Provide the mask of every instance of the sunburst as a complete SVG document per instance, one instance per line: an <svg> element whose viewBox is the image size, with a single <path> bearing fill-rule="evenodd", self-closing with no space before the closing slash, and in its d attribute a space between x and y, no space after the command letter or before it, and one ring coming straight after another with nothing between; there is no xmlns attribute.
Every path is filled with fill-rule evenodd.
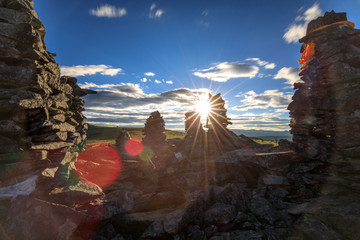
<svg viewBox="0 0 360 240"><path fill-rule="evenodd" d="M209 113L210 115L211 107L211 103L209 102L209 98L207 94L202 94L197 101L196 100L194 104L195 106L195 112L196 112L200 115L201 121L203 124L203 126L206 120L207 120Z"/></svg>

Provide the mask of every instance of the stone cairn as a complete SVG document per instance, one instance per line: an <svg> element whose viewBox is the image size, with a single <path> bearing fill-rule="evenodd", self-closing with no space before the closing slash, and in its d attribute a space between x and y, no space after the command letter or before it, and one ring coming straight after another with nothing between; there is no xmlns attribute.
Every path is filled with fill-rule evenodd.
<svg viewBox="0 0 360 240"><path fill-rule="evenodd" d="M143 131L144 139L143 137L143 142L144 146L150 147L151 150L154 155L154 160L155 162L159 160L160 159L164 160L162 159L166 158L168 147L167 140L166 142L165 127L165 123L159 111L155 111L150 114L150 115L146 121L145 124Z"/></svg>
<svg viewBox="0 0 360 240"><path fill-rule="evenodd" d="M185 113L185 136L178 146L176 150L183 152L185 156L186 156L190 159L196 158L200 158L204 157L204 144L203 146L205 133L201 120L200 114L193 110L191 110Z"/></svg>
<svg viewBox="0 0 360 240"><path fill-rule="evenodd" d="M299 62L303 64L299 75L304 82L295 84L293 89L297 89L289 106L291 121L291 132L293 136L293 141L297 147L297 151L307 158L328 160L330 158L356 157L360 156L360 105L359 101L360 87L360 31L354 28L353 23L347 21L346 13L336 13L332 11L309 23L306 36L299 41L303 43L301 50L303 54Z"/></svg>
<svg viewBox="0 0 360 240"><path fill-rule="evenodd" d="M30 153L32 159L40 160L48 158L52 152L61 149L67 149L85 142L87 125L83 113L84 100L79 98L95 91L81 89L76 83L76 78L64 76L60 78L60 68L54 59L55 54L46 51L46 46L44 42L45 28L34 11L32 1L23 1L7 0L0 2L0 84L1 91L0 106L0 159L2 164L11 164L17 160L22 160L24 153Z"/></svg>
<svg viewBox="0 0 360 240"><path fill-rule="evenodd" d="M124 146L125 144L131 137L128 131L126 131L123 127L122 129L118 135L115 141L115 145L119 150L124 151Z"/></svg>
<svg viewBox="0 0 360 240"><path fill-rule="evenodd" d="M220 93L213 95L209 93L210 113L209 113L205 127L207 131L203 128L200 117L200 114L193 110L191 110L185 113L185 128L186 134L183 140L178 144L177 151L181 152L190 159L199 159L203 158L216 157L230 151L240 148L255 149L261 146L250 139L242 135L238 136L226 127L230 124L232 124L226 114L227 110L225 106L226 101L222 98Z"/></svg>

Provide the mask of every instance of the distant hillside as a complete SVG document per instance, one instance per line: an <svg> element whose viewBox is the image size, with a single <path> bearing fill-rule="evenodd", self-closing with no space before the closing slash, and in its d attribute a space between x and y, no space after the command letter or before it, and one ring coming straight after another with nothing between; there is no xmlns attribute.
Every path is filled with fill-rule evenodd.
<svg viewBox="0 0 360 240"><path fill-rule="evenodd" d="M231 129L233 132L239 135L242 134L249 137L253 137L260 138L266 140L275 140L284 139L291 140L292 138L292 136L289 131L272 131L254 130L235 130Z"/></svg>
<svg viewBox="0 0 360 240"><path fill-rule="evenodd" d="M143 128L137 127L112 127L98 126L89 124L89 128L87 132L87 140L88 144L90 144L98 141L111 143L115 143L115 140L122 128L123 128L128 131L131 137L141 139L143 138L142 132ZM184 133L170 130L166 130L165 133L168 139L176 138L180 138L184 137Z"/></svg>

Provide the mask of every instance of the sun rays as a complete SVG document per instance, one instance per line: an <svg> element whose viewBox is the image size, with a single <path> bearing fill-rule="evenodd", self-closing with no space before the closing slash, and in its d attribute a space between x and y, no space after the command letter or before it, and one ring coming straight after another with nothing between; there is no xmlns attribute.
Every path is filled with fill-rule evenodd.
<svg viewBox="0 0 360 240"><path fill-rule="evenodd" d="M199 116L204 126L204 124L207 118L210 113L211 109L211 103L209 102L209 98L207 94L202 94L197 101L196 100L194 104L195 106L195 111Z"/></svg>

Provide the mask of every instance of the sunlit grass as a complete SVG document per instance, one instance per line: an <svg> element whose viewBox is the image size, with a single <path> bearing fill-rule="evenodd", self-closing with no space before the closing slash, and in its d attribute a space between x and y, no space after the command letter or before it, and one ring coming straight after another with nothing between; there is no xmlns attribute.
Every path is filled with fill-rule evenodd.
<svg viewBox="0 0 360 240"><path fill-rule="evenodd" d="M260 138L252 137L250 138L257 143L262 144L271 144L275 147L278 146L278 141L272 140L265 140Z"/></svg>

